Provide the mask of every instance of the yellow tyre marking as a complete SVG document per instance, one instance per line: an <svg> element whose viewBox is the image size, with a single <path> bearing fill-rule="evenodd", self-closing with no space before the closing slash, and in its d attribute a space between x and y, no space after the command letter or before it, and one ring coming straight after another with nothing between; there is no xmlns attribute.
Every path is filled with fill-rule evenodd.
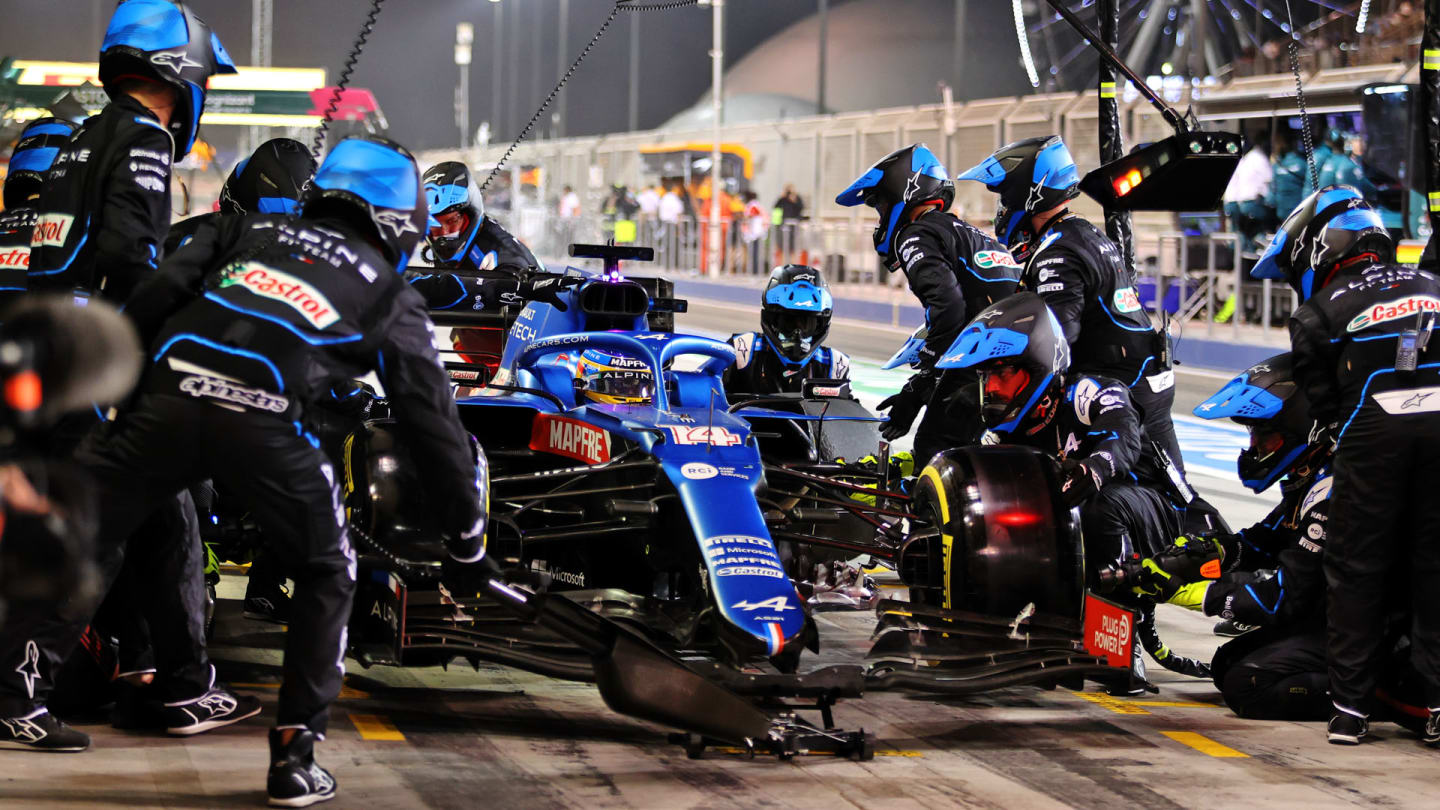
<svg viewBox="0 0 1440 810"><path fill-rule="evenodd" d="M348 716L363 739L373 741L403 741L406 737L387 719L378 715L352 714Z"/></svg>
<svg viewBox="0 0 1440 810"><path fill-rule="evenodd" d="M944 584L943 597L943 608L952 609L951 578L951 570L953 547L953 537L943 531L950 524L950 511L939 472L933 467L927 466L922 471L921 476L930 480L935 492L940 508L942 525L941 530Z"/></svg>
<svg viewBox="0 0 1440 810"><path fill-rule="evenodd" d="M1102 692L1073 692L1075 696L1096 704L1113 712L1121 714L1138 715L1146 715L1151 714L1148 710L1140 706L1135 705L1128 701L1121 700Z"/></svg>

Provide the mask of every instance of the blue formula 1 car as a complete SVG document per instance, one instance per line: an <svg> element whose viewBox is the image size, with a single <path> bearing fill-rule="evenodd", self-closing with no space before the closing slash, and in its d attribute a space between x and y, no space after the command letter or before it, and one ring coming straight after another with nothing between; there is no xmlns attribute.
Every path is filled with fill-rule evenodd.
<svg viewBox="0 0 1440 810"><path fill-rule="evenodd" d="M1037 458L937 458L910 497L892 480L873 417L855 401L842 381L813 380L803 394L728 401L720 379L735 357L729 343L669 331L674 312L685 310L666 281L622 277L618 260L648 258L646 249L573 245L573 254L605 259L603 273L570 270L561 276L563 308L532 301L510 320L498 368L493 375L466 362L447 363L458 386L457 404L490 476L489 566L441 563L424 491L394 423L372 417L347 437L342 452L347 505L362 558L350 636L352 651L363 664L422 666L461 660L504 664L555 677L596 682L610 707L685 730L692 754L714 739L785 753L821 749L865 757L873 751L866 733L831 729L830 704L872 688L928 689L954 694L1019 683L1052 684L1107 668L1079 644L1083 595L1075 590L1080 541L1070 515L1044 494L1055 489L1055 474ZM800 671L802 652L821 649L808 598L806 566L817 558L863 556L898 569L911 588L911 603L882 602L872 663ZM1032 526L988 523L969 491L986 473L1025 476L1026 508L1040 509ZM794 708L819 708L824 722L816 728L795 721ZM880 460L865 466L843 462L879 452Z"/></svg>

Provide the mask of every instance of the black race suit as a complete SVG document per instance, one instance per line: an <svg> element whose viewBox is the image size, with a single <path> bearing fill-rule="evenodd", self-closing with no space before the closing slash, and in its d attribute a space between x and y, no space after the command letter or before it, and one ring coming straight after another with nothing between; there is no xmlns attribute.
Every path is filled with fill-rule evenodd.
<svg viewBox="0 0 1440 810"><path fill-rule="evenodd" d="M81 459L102 482L100 547L107 552L103 572L112 577L119 543L154 505L201 479L212 478L246 505L283 555L296 582L277 724L325 731L328 707L342 683L345 634L357 574L335 471L306 425L306 411L334 385L375 370L386 389L392 410L421 459L427 487L448 510L437 518L461 532L481 516L474 461L432 342L432 329L421 300L371 245L340 221L288 222L280 217L228 218L202 231L127 303L154 360L141 379L138 401L111 429L81 452ZM32 637L48 648L73 644L73 633L7 627L4 647Z"/></svg>
<svg viewBox="0 0 1440 810"><path fill-rule="evenodd" d="M142 104L122 94L98 114L86 120L59 153L45 177L45 188L36 204L38 214L28 274L31 290L73 292L82 298L97 294L117 303L125 301L133 289L157 268L161 247L170 224L170 180L174 145L171 135Z"/></svg>
<svg viewBox="0 0 1440 810"><path fill-rule="evenodd" d="M1432 596L1440 575L1440 441L1440 351L1434 338L1417 358L1415 371L1397 371L1397 347L1404 331L1428 327L1440 314L1440 276L1397 265L1372 264L1343 271L1294 312L1290 324L1297 381L1304 389L1318 425L1330 427L1338 439L1334 458L1329 537L1324 563L1328 587L1328 645L1332 694L1337 704L1362 713L1368 710L1375 685L1378 649L1383 633L1387 574L1407 572L1412 581L1414 667L1427 682L1429 706L1440 706L1440 601Z"/></svg>
<svg viewBox="0 0 1440 810"><path fill-rule="evenodd" d="M17 207L0 211L0 307L20 296L27 288L27 270L29 265L30 245L36 211L28 207Z"/></svg>
<svg viewBox="0 0 1440 810"><path fill-rule="evenodd" d="M1142 416L1147 440L1161 443L1183 476L1183 462L1171 419L1175 384L1162 334L1156 332L1139 300L1132 273L1125 267L1117 248L1102 231L1084 219L1066 211L1051 221L1027 254L1021 286L1040 295L1055 314L1072 349L1072 372L1115 378L1130 387L1132 401Z"/></svg>
<svg viewBox="0 0 1440 810"><path fill-rule="evenodd" d="M736 363L725 371L724 386L728 399L733 403L747 395L764 395L778 393L800 393L806 379L849 379L850 361L846 354L830 347L820 346L804 364L788 364L770 347L764 334L756 332L733 334L729 340L736 353Z"/></svg>
<svg viewBox="0 0 1440 810"><path fill-rule="evenodd" d="M1092 587L1098 584L1097 571L1137 553L1144 558L1167 546L1184 531L1184 510L1170 497L1153 448L1142 440L1140 417L1130 401L1130 390L1122 382L1101 377L1066 376L1057 414L1049 425L1032 435L1008 434L1001 441L1035 447L1057 459L1080 460L1099 478L1100 490L1080 506L1088 579Z"/></svg>
<svg viewBox="0 0 1440 810"><path fill-rule="evenodd" d="M985 308L1015 293L1020 269L1005 248L988 235L951 214L932 210L901 229L895 238L899 262L906 275L909 288L925 308L928 332L918 374L905 384L924 392L928 405L913 440L916 460L922 464L942 449L976 443L984 429L980 420L977 375L971 370L949 370L937 374L933 367L969 320Z"/></svg>
<svg viewBox="0 0 1440 810"><path fill-rule="evenodd" d="M1323 565L1332 478L1323 472L1317 477L1282 481L1282 501L1264 520L1226 540L1226 573L1205 591L1203 613L1260 628L1222 645L1211 663L1213 680L1228 705L1241 717L1256 719L1321 720L1329 716L1328 675L1325 657L1325 584Z"/></svg>

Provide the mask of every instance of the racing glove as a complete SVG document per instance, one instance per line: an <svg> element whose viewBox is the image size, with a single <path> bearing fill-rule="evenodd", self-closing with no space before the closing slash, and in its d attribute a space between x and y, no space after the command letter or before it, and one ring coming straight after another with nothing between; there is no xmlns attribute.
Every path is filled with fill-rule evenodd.
<svg viewBox="0 0 1440 810"><path fill-rule="evenodd" d="M518 283L517 294L524 300L550 304L560 311L567 311L568 307L559 296L564 290L577 284L580 278L571 276L533 275Z"/></svg>
<svg viewBox="0 0 1440 810"><path fill-rule="evenodd" d="M1333 453L1338 442L1339 425L1335 423L1321 424L1317 422L1312 429L1308 442L1313 446L1321 449L1327 453Z"/></svg>
<svg viewBox="0 0 1440 810"><path fill-rule="evenodd" d="M1082 504L1098 492L1104 483L1099 475L1082 461L1073 459L1065 459L1060 462L1061 494L1067 506L1072 508Z"/></svg>
<svg viewBox="0 0 1440 810"><path fill-rule="evenodd" d="M1210 538L1194 538L1182 536L1176 539L1173 545L1154 556L1141 561L1141 571L1134 588L1135 594L1152 598L1157 601L1173 603L1193 610L1199 610L1211 582L1220 577L1223 549L1218 541Z"/></svg>
<svg viewBox="0 0 1440 810"><path fill-rule="evenodd" d="M932 369L915 373L897 393L888 397L879 403L877 410L889 410L888 421L881 427L881 435L887 440L893 441L908 434L916 417L931 397L935 386L935 374Z"/></svg>

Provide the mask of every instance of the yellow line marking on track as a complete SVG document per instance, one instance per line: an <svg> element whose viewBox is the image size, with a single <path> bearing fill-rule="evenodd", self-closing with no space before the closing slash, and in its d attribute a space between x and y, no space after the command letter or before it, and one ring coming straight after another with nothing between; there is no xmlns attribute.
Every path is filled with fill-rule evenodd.
<svg viewBox="0 0 1440 810"><path fill-rule="evenodd" d="M1222 758L1248 758L1249 755L1224 745L1196 732L1180 731L1161 731L1163 735L1173 740L1213 757Z"/></svg>
<svg viewBox="0 0 1440 810"><path fill-rule="evenodd" d="M403 741L406 737L387 719L378 715L352 714L348 716L363 739L374 741Z"/></svg>
<svg viewBox="0 0 1440 810"><path fill-rule="evenodd" d="M1119 714L1146 715L1151 714L1148 710L1131 702L1121 700L1101 692L1073 692L1074 695L1084 700L1094 703Z"/></svg>
<svg viewBox="0 0 1440 810"><path fill-rule="evenodd" d="M370 698L370 694L366 692L343 685L342 686L337 699L357 699L362 700ZM248 689L280 689L280 683L237 683L233 682L228 685L235 688Z"/></svg>

